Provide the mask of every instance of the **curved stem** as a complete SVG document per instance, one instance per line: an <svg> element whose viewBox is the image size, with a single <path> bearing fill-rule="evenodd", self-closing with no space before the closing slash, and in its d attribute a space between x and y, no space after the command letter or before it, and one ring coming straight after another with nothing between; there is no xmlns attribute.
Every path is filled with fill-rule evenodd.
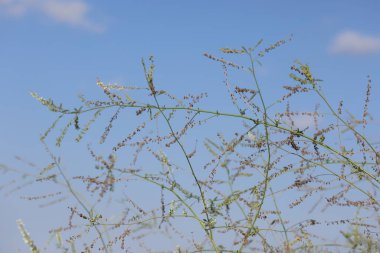
<svg viewBox="0 0 380 253"><path fill-rule="evenodd" d="M246 231L243 242L240 247L239 252L241 252L244 246L245 239L249 237L254 229L257 220L259 216L264 203L265 202L267 190L269 182L268 179L270 167L271 159L271 152L269 140L269 135L267 117L267 111L266 107L260 87L255 72L254 64L254 60L251 53L247 51L246 52L249 56L251 67L251 73L259 95L262 106L263 112L263 119L265 131L265 135L267 150L267 159L266 164L264 168L264 172L265 176L264 181L264 188L262 192L262 198L258 207L256 211L258 211L257 212L253 220L250 228Z"/></svg>
<svg viewBox="0 0 380 253"><path fill-rule="evenodd" d="M206 215L206 219L208 224L211 224L210 219L208 213L208 209L204 194L204 192L201 187L200 183L195 173L194 169L186 152L182 144L177 137L173 129L169 120L165 114L161 109L156 96L153 92L154 99L156 103L157 107L167 123L168 127L169 127L172 134L180 148L185 157L191 171L191 173L196 183L200 193L202 202L204 207L204 211ZM209 238L216 252L218 253L219 251L216 244L215 243L213 236L212 228L208 229L204 229Z"/></svg>

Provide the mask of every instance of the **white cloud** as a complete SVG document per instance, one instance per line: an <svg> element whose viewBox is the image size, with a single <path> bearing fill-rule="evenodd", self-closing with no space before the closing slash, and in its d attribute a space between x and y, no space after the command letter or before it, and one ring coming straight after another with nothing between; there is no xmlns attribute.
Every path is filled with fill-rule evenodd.
<svg viewBox="0 0 380 253"><path fill-rule="evenodd" d="M292 119L296 128L303 129L308 128L306 127L311 127L314 122L314 120L313 116L305 115L299 115L292 117Z"/></svg>
<svg viewBox="0 0 380 253"><path fill-rule="evenodd" d="M295 129L305 129L309 127L312 127L314 123L314 117L311 115L291 115L290 118L286 116L285 115L283 119L285 123L290 125L293 124ZM312 114L313 114L313 112L309 113Z"/></svg>
<svg viewBox="0 0 380 253"><path fill-rule="evenodd" d="M5 13L11 16L24 16L30 13L34 12L41 13L51 19L57 22L64 23L76 27L84 28L85 29L96 32L102 32L104 29L104 27L91 21L88 16L89 6L82 0L0 0L0 13Z"/></svg>
<svg viewBox="0 0 380 253"><path fill-rule="evenodd" d="M359 55L370 54L380 52L380 36L373 36L365 35L352 31L346 31L342 32L335 37L330 48L330 52L338 54L354 54Z"/></svg>

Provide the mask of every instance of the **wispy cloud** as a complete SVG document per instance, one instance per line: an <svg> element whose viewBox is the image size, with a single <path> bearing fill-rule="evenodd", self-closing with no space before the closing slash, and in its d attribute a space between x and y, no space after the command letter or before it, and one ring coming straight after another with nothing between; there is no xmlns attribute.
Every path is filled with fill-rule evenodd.
<svg viewBox="0 0 380 253"><path fill-rule="evenodd" d="M353 31L345 31L338 34L334 39L330 47L330 52L338 54L351 54L360 55L371 54L380 52L380 36L372 36L361 34L357 32Z"/></svg>
<svg viewBox="0 0 380 253"><path fill-rule="evenodd" d="M299 115L293 118L293 119L295 127L300 129L304 129L313 125L314 121L314 120L313 116L305 115Z"/></svg>
<svg viewBox="0 0 380 253"><path fill-rule="evenodd" d="M89 12L89 5L82 0L0 0L0 14L3 13L13 16L23 17L30 13L41 13L51 19L55 21L60 23L64 23L72 26L77 27L83 28L95 32L100 32L104 31L104 27L91 21L88 16Z"/></svg>
<svg viewBox="0 0 380 253"><path fill-rule="evenodd" d="M281 121L282 121L287 124L292 126L295 129L299 128L298 129L302 130L308 128L313 128L315 123L315 118L316 116L318 120L320 123L322 119L317 115L319 114L314 115L315 112L310 112L306 111L304 112L296 114L291 113L287 115L285 112L285 114L281 116Z"/></svg>

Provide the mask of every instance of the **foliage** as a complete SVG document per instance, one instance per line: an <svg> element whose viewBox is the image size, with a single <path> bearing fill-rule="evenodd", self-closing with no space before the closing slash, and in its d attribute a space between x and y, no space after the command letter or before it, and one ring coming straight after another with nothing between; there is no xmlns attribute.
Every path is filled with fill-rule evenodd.
<svg viewBox="0 0 380 253"><path fill-rule="evenodd" d="M380 156L377 145L366 138L363 133L371 118L368 108L372 82L369 77L363 113L359 119L343 111L343 101L336 110L328 101L322 90L322 81L315 77L309 65L296 61L290 68L291 85L282 86L286 93L271 104L267 102L256 69L261 59L289 40L281 40L260 51L262 39L253 48L221 48L221 52L237 60L231 61L206 53L206 57L220 64L223 70L225 86L236 113L226 111L227 105L220 105L220 110L211 110L200 107L208 94L187 95L180 99L155 85L153 56L149 58L149 64L142 60L147 86L137 87L106 84L99 80L97 84L106 96L106 100L91 100L80 95L81 107L72 109L32 92L32 96L57 115L57 120L40 136L52 161L36 175L28 175L38 181L49 182L67 193L76 203L68 207L68 225L50 230L60 239L56 247L65 252L117 252L121 250L128 252L246 252L379 252L379 216ZM116 141L108 155L100 155L88 144L88 150L96 165L92 175L79 174L72 177L67 176L60 159L51 150L45 142L59 125L63 124L55 139L55 146L61 146L71 130L77 143L84 140L90 129L101 121L103 114L112 113L104 130L99 139L99 144L106 144L115 124L126 125L118 120L126 110L135 112L135 118L127 122L135 127ZM314 111L292 111L289 104L300 95L319 98L322 104L317 104ZM233 85L230 76L240 72L252 77L252 85ZM55 192L42 196L28 198L55 198L58 205L68 200ZM333 212L350 213L354 211L356 215L349 218L336 218ZM197 129L206 127L211 124L211 135L203 137ZM305 117L312 120L306 127L300 128L296 121ZM39 252L32 240L27 240L33 252ZM123 207L116 211L115 199L122 201ZM226 133L213 130L215 126L224 126ZM334 238L323 235L326 230L333 230ZM142 101L135 98L139 92L143 92ZM203 146L196 145L201 136ZM152 199L147 199L146 186ZM107 212L107 205L112 207L112 213ZM247 59L247 64L236 63ZM170 247L160 251L161 246ZM155 238L160 238L160 246ZM133 188L134 183L140 190Z"/></svg>

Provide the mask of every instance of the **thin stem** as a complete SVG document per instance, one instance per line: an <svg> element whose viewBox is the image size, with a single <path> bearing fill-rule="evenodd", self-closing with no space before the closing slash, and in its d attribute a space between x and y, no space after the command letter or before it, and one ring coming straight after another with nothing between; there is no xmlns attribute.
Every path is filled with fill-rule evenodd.
<svg viewBox="0 0 380 253"><path fill-rule="evenodd" d="M76 192L74 190L70 182L64 173L60 165L60 163L57 159L50 151L44 142L47 151L52 159L58 170L60 174L64 180L71 194L72 194L79 204L85 211L91 220L93 219L93 211L92 213L78 196ZM102 233L96 224L92 224L92 225L95 229L101 241L104 251L107 253L109 252L107 246L107 245L104 240Z"/></svg>
<svg viewBox="0 0 380 253"><path fill-rule="evenodd" d="M218 116L222 116L245 119L258 125L262 125L276 129L285 131L291 134L297 135L306 139L325 148L338 155L342 157L356 170L365 174L380 184L380 179L365 170L350 158L322 142L314 140L314 138L290 129L283 127L280 125L263 121L256 119L243 115L231 113L227 113L216 111L206 110L197 108L183 107L162 107L158 108L157 106L147 104L145 105L126 104L124 105L116 104L118 105L113 105L101 106L88 109L80 111L83 113L95 110L115 107L130 108L140 108L155 109L163 111L168 110L181 110L192 111L201 113L212 114ZM78 112L70 111L65 114L78 114Z"/></svg>
<svg viewBox="0 0 380 253"><path fill-rule="evenodd" d="M271 152L269 140L269 135L267 117L267 112L266 107L260 87L255 73L254 60L251 53L247 51L246 53L248 54L250 60L251 68L251 73L259 95L263 110L263 119L265 131L265 135L267 150L267 161L265 167L265 172L264 187L260 204L258 205L257 212L250 227L245 234L245 238L247 238L252 235L251 234L254 229L257 220L260 214L261 210L266 198L266 194L269 182L268 181L271 159ZM243 240L243 242L240 247L239 251L240 253L245 245L244 242L246 240Z"/></svg>
<svg viewBox="0 0 380 253"><path fill-rule="evenodd" d="M361 137L367 144L375 154L375 156L377 156L379 155L372 145L367 139L367 138L360 133L354 128L339 116L335 111L327 100L325 96L316 88L316 84L314 82L313 84L313 88L316 93L320 96L325 103L336 118L340 121L347 127L351 130L357 135Z"/></svg>
<svg viewBox="0 0 380 253"><path fill-rule="evenodd" d="M200 193L202 202L204 207L204 211L206 215L207 223L211 225L210 220L208 213L208 209L203 190L202 189L189 158L182 144L177 137L173 129L169 120L165 114L161 109L156 96L153 92L154 99L160 112L163 116L172 134L175 139L176 142L179 146L185 157L191 171L193 177L196 183ZM213 235L212 228L208 229L204 229L209 238L216 252L219 252L217 247L213 238Z"/></svg>

